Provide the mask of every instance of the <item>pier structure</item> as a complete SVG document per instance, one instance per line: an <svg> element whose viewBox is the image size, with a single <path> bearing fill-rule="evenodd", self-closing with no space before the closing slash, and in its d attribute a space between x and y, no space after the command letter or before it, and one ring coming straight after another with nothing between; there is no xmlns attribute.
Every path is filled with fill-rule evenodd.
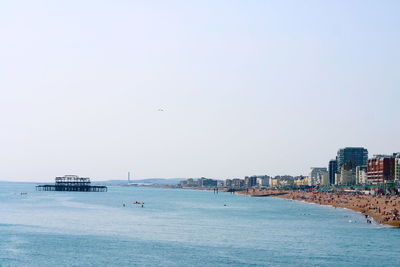
<svg viewBox="0 0 400 267"><path fill-rule="evenodd" d="M74 175L66 175L62 177L55 177L55 184L39 185L35 186L37 191L70 191L91 192L107 192L107 186L95 186L91 185L90 178L84 178Z"/></svg>

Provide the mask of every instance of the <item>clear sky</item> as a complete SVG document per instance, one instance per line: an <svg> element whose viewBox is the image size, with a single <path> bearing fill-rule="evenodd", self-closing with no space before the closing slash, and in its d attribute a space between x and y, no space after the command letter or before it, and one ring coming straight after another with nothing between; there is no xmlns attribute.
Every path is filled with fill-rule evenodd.
<svg viewBox="0 0 400 267"><path fill-rule="evenodd" d="M100 1L10 1L0 1L0 180L29 181L52 181L55 176L70 174L92 177L96 180L125 178L128 171L134 172L135 179L157 177L209 177L222 179L257 174L307 174L310 166L326 166L339 148L347 146L365 146L371 154L400 152L399 126L400 78L400 1L337 0L217 1L128 1L118 0Z"/></svg>

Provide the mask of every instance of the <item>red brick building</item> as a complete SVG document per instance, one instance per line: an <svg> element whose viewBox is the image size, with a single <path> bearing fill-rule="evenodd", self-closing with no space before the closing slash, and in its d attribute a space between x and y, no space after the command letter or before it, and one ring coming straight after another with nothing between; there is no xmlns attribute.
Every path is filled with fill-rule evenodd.
<svg viewBox="0 0 400 267"><path fill-rule="evenodd" d="M369 182L376 183L382 183L385 181L390 180L394 180L395 168L395 159L391 157L377 157L368 160L367 169L367 178Z"/></svg>

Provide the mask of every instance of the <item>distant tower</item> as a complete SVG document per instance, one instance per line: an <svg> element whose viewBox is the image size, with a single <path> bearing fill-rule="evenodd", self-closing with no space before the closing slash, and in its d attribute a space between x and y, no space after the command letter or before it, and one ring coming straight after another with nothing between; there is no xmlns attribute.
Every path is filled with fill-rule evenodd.
<svg viewBox="0 0 400 267"><path fill-rule="evenodd" d="M130 172L128 172L128 184L130 184Z"/></svg>

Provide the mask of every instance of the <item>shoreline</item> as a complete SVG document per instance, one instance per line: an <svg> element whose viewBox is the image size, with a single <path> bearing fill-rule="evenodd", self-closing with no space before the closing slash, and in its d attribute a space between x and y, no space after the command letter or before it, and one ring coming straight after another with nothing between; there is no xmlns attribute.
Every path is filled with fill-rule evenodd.
<svg viewBox="0 0 400 267"><path fill-rule="evenodd" d="M400 196L372 195L348 193L344 192L334 192L302 191L280 190L264 189L248 188L250 189L238 190L231 193L236 194L245 195L253 197L276 197L284 199L299 201L314 204L342 208L358 212L364 215L366 220L372 222L372 220L378 224L391 227L400 228ZM207 188L203 187L185 187L181 189L212 191L216 189L212 187ZM225 188L218 188L218 192L232 192Z"/></svg>
<svg viewBox="0 0 400 267"><path fill-rule="evenodd" d="M236 193L256 197L275 197L321 205L348 209L363 214L367 220L371 218L377 223L394 227L400 228L400 216L399 212L400 208L400 197L395 196L391 196L351 194L340 192L341 193L321 192L289 191L285 190L269 190L252 189L244 191L239 191Z"/></svg>
<svg viewBox="0 0 400 267"><path fill-rule="evenodd" d="M328 204L320 204L312 202L310 202L302 200L298 200L281 197L279 198L290 201L302 202L303 203L308 204L321 206L325 206L331 208L335 208L333 209L339 208L345 210L346 210L360 214L365 216L366 214L360 211L356 210L346 207L341 207ZM388 227L395 228L399 228L399 227L383 223L378 222L375 218L370 216L369 218L371 221L372 222L381 227Z"/></svg>

